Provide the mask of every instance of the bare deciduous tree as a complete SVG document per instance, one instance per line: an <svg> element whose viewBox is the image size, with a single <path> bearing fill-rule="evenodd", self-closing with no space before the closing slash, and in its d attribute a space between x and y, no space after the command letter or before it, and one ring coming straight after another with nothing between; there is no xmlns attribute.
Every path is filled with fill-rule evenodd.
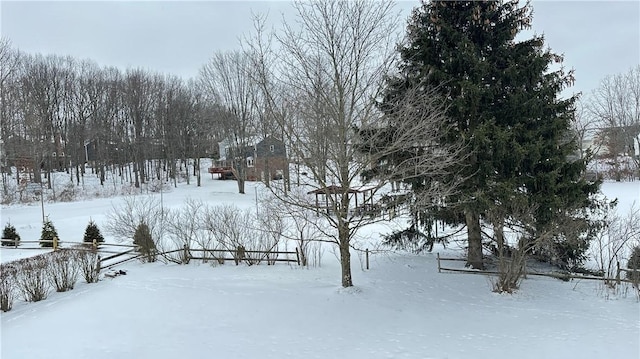
<svg viewBox="0 0 640 359"><path fill-rule="evenodd" d="M313 263L319 266L319 258L313 258L314 255L313 250L317 250L321 243L326 241L325 233L329 232L329 228L323 227L324 221L318 221L317 209L304 207L287 206L283 206L281 200L274 196L268 195L260 199L260 211L269 213L270 216L280 218L282 227L279 228L278 235L287 240L295 241L298 251L301 266L308 266ZM294 186L293 191L302 191L302 187Z"/></svg>
<svg viewBox="0 0 640 359"><path fill-rule="evenodd" d="M326 234L339 246L342 271L342 286L348 287L353 285L351 273L350 246L355 232L362 223L362 217L354 217L350 203L353 187L359 184L360 171L367 165L355 160L361 157L357 148L358 138L357 128L375 121L379 116L373 100L379 91L383 76L389 69L392 62L394 37L390 35L396 31L397 19L392 12L393 4L389 2L343 1L294 2L296 13L296 27L284 22L282 33L277 36L278 69L267 71L268 55L276 52L265 51L264 45L255 43L251 47L257 59L253 62L263 65L256 67L258 81L271 113L285 136L291 153L314 178L313 182L307 181L307 188L324 190L333 186L333 193L324 193L330 200L331 211L318 211L334 230ZM313 208L313 200L300 191L285 195L281 188L273 187L276 195L286 204L296 207Z"/></svg>
<svg viewBox="0 0 640 359"><path fill-rule="evenodd" d="M221 121L227 147L228 153L221 153L231 165L238 184L238 193L245 193L245 182L247 178L247 153L252 141L252 137L255 133L255 122L257 89L249 74L252 70L250 59L245 52L238 51L224 53L220 52L216 53L200 71L201 82L212 100L222 106L227 111L219 113L224 117Z"/></svg>
<svg viewBox="0 0 640 359"><path fill-rule="evenodd" d="M17 137L18 129L19 125L16 120L17 107L19 92L19 81L16 75L19 71L20 64L18 51L11 48L11 43L7 37L0 37L0 148L0 172L2 172L2 192L5 200L9 195L8 167L8 156L15 157L15 149L8 145L11 141Z"/></svg>
<svg viewBox="0 0 640 359"><path fill-rule="evenodd" d="M391 69L397 21L391 2L345 1L312 1L294 3L297 15L295 27L285 22L283 32L276 35L275 45L259 36L250 40L249 46L254 65L253 76L267 102L266 106L282 132L292 156L311 177L300 177L296 181L301 187L287 192L285 186L271 186L272 192L293 213L297 213L296 208L314 210L319 219L311 221L323 233L326 240L336 244L339 249L342 272L342 286L352 286L350 251L357 231L363 226L379 220L375 215L375 205L363 206L374 202L386 184L426 171L437 173L451 163L448 149L425 151L425 156L409 163L399 163L396 169L363 186L362 175L384 157L403 151L430 147L436 143L434 136L444 123L443 111L435 106L428 109L433 100L419 110L413 110L417 103L408 98L398 102L404 116L422 116L411 120L402 121L384 115L377 106L384 75ZM320 209L312 193L322 198L324 208ZM354 196L360 196L359 208L354 207ZM435 194L434 187L417 200L427 199L427 193ZM383 145L383 136L392 138ZM259 17L256 29L262 29ZM277 51L272 50L271 46L277 46Z"/></svg>
<svg viewBox="0 0 640 359"><path fill-rule="evenodd" d="M614 169L618 174L616 179L620 180L620 155L627 155L633 158L636 172L640 166L640 156L636 155L635 150L640 148L640 65L632 68L626 73L609 76L602 80L599 86L591 95L589 111L599 122L600 131L599 135L613 160Z"/></svg>
<svg viewBox="0 0 640 359"><path fill-rule="evenodd" d="M622 216L615 212L614 208L608 208L605 219L606 227L596 235L590 248L591 255L595 261L599 270L608 278L615 278L618 264L623 261L623 258L631 252L631 248L640 244L640 210L635 203L630 209L627 215Z"/></svg>
<svg viewBox="0 0 640 359"><path fill-rule="evenodd" d="M593 138L596 134L598 123L597 119L592 115L583 99L583 100L576 102L576 108L572 122L572 128L580 146L580 157L581 159L585 158L587 149L584 145L587 140ZM599 144L595 143L591 150L596 153L599 151Z"/></svg>
<svg viewBox="0 0 640 359"><path fill-rule="evenodd" d="M107 215L107 221L105 227L105 231L116 237L118 241L132 240L137 228L141 223L145 223L149 228L152 237L156 242L157 246L163 237L164 225L166 219L158 198L150 196L130 196L124 198L124 204L118 207L114 207Z"/></svg>
<svg viewBox="0 0 640 359"><path fill-rule="evenodd" d="M211 232L207 231L205 227L206 220L205 215L209 211L208 206L199 200L191 199L187 199L183 207L167 212L166 229L168 237L173 241L174 247L170 249L193 248L193 244L197 244L203 248L210 248L212 240ZM191 259L183 253L181 251L178 260L182 263L187 263Z"/></svg>

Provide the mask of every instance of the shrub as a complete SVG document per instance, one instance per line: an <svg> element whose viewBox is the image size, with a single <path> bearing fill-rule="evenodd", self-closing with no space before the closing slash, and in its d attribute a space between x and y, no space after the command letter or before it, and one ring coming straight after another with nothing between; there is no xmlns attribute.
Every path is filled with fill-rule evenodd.
<svg viewBox="0 0 640 359"><path fill-rule="evenodd" d="M151 235L150 229L146 223L141 222L136 229L133 239L133 243L139 247L139 252L144 255L144 259L149 262L155 262L157 255L156 246Z"/></svg>
<svg viewBox="0 0 640 359"><path fill-rule="evenodd" d="M4 228L3 230L2 239L9 239L12 241L2 241L1 245L6 246L12 246L19 245L19 242L21 238L19 234L17 232L14 226L9 223L7 223Z"/></svg>
<svg viewBox="0 0 640 359"><path fill-rule="evenodd" d="M98 282L99 278L100 269L100 261L96 251L94 250L76 250L75 253L75 259L78 264L83 277L87 283L94 283Z"/></svg>
<svg viewBox="0 0 640 359"><path fill-rule="evenodd" d="M53 247L53 239L58 237L57 231L54 226L52 222L48 218L43 225L41 234L40 243L41 247Z"/></svg>
<svg viewBox="0 0 640 359"><path fill-rule="evenodd" d="M95 241L96 243L100 243L104 242L104 238L101 233L95 222L91 221L90 221L85 230L83 241L87 243L92 243Z"/></svg>
<svg viewBox="0 0 640 359"><path fill-rule="evenodd" d="M631 255L627 263L627 268L631 270L636 270L633 272L627 272L627 278L635 283L640 282L640 245L633 247Z"/></svg>
<svg viewBox="0 0 640 359"><path fill-rule="evenodd" d="M49 260L50 275L49 279L51 283L56 289L57 292L64 292L73 289L79 274L79 269L71 250L62 250L50 253Z"/></svg>
<svg viewBox="0 0 640 359"><path fill-rule="evenodd" d="M62 202L70 202L74 200L76 196L75 189L75 187L72 180L66 184L62 190L58 195L57 199Z"/></svg>
<svg viewBox="0 0 640 359"><path fill-rule="evenodd" d="M499 293L512 293L519 288L520 283L525 272L526 254L524 248L515 248L510 252L510 256L502 255L498 255L498 276L493 282L493 291Z"/></svg>
<svg viewBox="0 0 640 359"><path fill-rule="evenodd" d="M10 264L4 264L0 266L0 309L4 312L11 310L14 300L15 296L16 276L16 269Z"/></svg>
<svg viewBox="0 0 640 359"><path fill-rule="evenodd" d="M18 262L17 275L17 284L22 294L25 301L34 302L46 299L49 291L49 287L47 278L48 266L48 260L42 255L21 260Z"/></svg>

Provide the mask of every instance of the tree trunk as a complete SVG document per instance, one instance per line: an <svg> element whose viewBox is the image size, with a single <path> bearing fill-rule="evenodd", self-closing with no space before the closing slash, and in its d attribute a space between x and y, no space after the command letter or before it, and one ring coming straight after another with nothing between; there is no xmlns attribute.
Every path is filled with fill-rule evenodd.
<svg viewBox="0 0 640 359"><path fill-rule="evenodd" d="M134 170L135 180L134 184L135 188L140 188L139 173L139 166L136 161L136 163L133 164L134 167L133 172Z"/></svg>
<svg viewBox="0 0 640 359"><path fill-rule="evenodd" d="M339 243L340 255L341 267L342 287L346 287L345 288L353 286L351 271L350 260L349 233L349 229L346 223L340 224L338 229L339 235Z"/></svg>
<svg viewBox="0 0 640 359"><path fill-rule="evenodd" d="M468 242L467 265L474 269L483 269L482 240L480 224L479 214L473 210L469 209L465 211L465 216L468 235Z"/></svg>
<svg viewBox="0 0 640 359"><path fill-rule="evenodd" d="M104 186L105 178L105 167L103 163L100 163L99 165L99 169L100 185L103 186ZM115 178L115 172L113 175L114 175Z"/></svg>
<svg viewBox="0 0 640 359"><path fill-rule="evenodd" d="M504 244L505 246L504 239L504 220L502 219L494 219L493 224L494 230L494 234L497 246L498 254L499 257L503 257L505 253L504 250Z"/></svg>
<svg viewBox="0 0 640 359"><path fill-rule="evenodd" d="M196 180L197 178L197 187L201 187L201 176L200 163L200 159L199 157L194 160L197 165Z"/></svg>
<svg viewBox="0 0 640 359"><path fill-rule="evenodd" d="M245 180L241 178L239 178L237 179L238 189L238 193L241 194L245 194Z"/></svg>
<svg viewBox="0 0 640 359"><path fill-rule="evenodd" d="M189 185L190 183L190 171L187 157L185 156L182 160L185 166L185 172L186 184Z"/></svg>

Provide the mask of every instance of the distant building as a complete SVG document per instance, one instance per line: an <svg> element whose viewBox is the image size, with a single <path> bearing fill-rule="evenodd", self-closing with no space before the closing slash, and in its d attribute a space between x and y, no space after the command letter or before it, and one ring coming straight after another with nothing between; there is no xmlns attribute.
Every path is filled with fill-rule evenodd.
<svg viewBox="0 0 640 359"><path fill-rule="evenodd" d="M268 179L275 180L283 178L286 174L288 170L288 161L286 147L283 141L270 136L266 138L246 147L241 153L243 153L243 160L246 161L247 171L247 180L264 180ZM210 174L216 173L220 174L221 178L228 178L234 162L229 158L232 148L232 143L229 139L225 139L218 143L220 157L215 166L209 169Z"/></svg>

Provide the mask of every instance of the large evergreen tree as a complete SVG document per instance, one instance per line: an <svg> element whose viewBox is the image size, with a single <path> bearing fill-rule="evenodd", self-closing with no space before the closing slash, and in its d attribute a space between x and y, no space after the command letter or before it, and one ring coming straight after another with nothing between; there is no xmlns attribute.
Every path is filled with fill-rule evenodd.
<svg viewBox="0 0 640 359"><path fill-rule="evenodd" d="M449 103L447 114L453 124L445 142L464 140L470 154L459 174L464 180L457 195L447 198L447 208L431 212L449 220L466 224L468 237L468 264L475 268L483 268L481 222L492 224L500 241L504 221L514 213L528 207L533 238L554 228L553 236L563 236L557 225L559 221L578 212L590 204L589 195L597 190L598 184L585 183L581 178L586 164L580 159L569 160L577 145L570 132L570 120L573 116L576 97L561 99L560 92L573 82L572 73L552 66L561 64L563 58L544 48L544 37L537 36L521 41L514 39L520 30L531 27L532 15L530 4L520 6L517 1L430 1L415 9L409 22L406 41L400 48L401 62L398 73L389 80L385 101L395 101L412 89L434 87Z"/></svg>

